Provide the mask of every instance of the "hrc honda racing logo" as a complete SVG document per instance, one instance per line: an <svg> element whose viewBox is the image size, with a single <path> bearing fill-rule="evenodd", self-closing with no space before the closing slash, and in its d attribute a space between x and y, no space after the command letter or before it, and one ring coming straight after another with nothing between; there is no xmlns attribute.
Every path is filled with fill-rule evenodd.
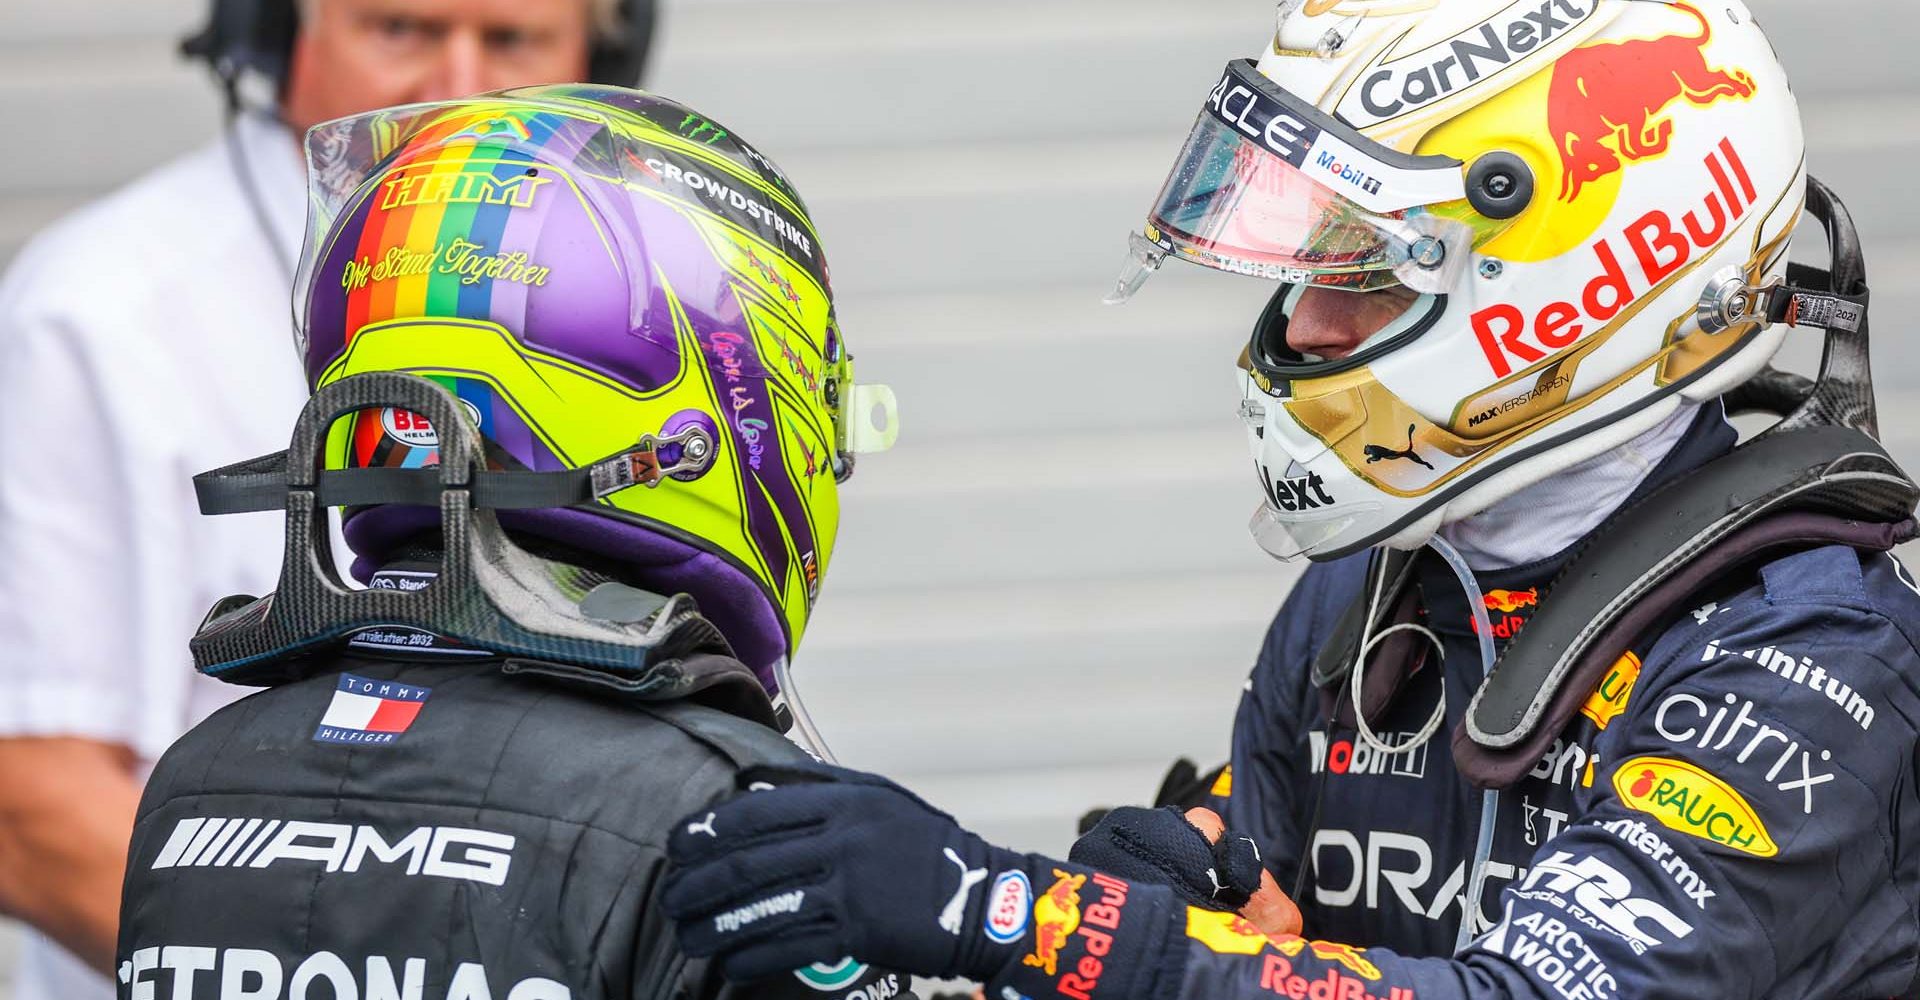
<svg viewBox="0 0 1920 1000"><path fill-rule="evenodd" d="M1622 939L1636 954L1692 934L1694 926L1657 901L1636 895L1636 887L1629 877L1601 858L1556 851L1532 868L1523 884L1508 891L1518 898L1547 903L1561 909L1581 925Z"/></svg>
<svg viewBox="0 0 1920 1000"><path fill-rule="evenodd" d="M331 951L319 951L286 963L273 952L254 948L165 945L138 947L117 966L117 977L123 988L121 995L146 1000L164 995L176 1000L306 1000L327 997L335 1000L401 998L412 1000L572 1000L570 987L547 977L530 977L516 980L491 974L483 963L459 962L449 979L441 969L428 976L429 959L420 957L373 955L355 963Z"/></svg>

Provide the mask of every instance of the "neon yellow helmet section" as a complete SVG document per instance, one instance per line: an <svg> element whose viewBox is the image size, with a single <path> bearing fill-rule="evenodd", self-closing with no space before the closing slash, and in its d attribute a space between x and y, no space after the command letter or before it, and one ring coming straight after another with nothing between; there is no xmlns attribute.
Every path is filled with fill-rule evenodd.
<svg viewBox="0 0 1920 1000"><path fill-rule="evenodd" d="M502 513L502 523L593 557L654 590L691 593L771 690L774 665L798 645L831 555L839 517L837 483L852 470L851 452L886 447L896 426L885 387L856 386L835 318L826 263L806 208L776 165L715 122L663 98L612 88L562 85L398 109L322 125L307 137L313 208L296 301L310 378L316 386L362 371L405 371L433 378L458 396L486 439L490 465L539 471L579 468L650 441L633 470L635 484L582 507ZM437 460L437 433L415 414L367 411L335 427L328 460L335 466L426 466ZM431 511L371 507L348 516L347 537L369 564L433 523Z"/></svg>

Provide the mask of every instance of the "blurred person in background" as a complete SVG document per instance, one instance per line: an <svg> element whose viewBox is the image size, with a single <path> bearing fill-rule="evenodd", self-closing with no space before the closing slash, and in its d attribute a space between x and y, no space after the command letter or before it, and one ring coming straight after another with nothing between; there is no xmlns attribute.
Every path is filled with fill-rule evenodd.
<svg viewBox="0 0 1920 1000"><path fill-rule="evenodd" d="M231 112L222 137L56 223L27 246L0 282L0 495L0 781L0 911L31 924L15 984L15 1000L75 1000L112 995L112 987L92 970L110 969L126 845L146 770L176 736L240 692L194 675L185 644L206 608L223 595L264 590L274 578L281 531L275 517L202 519L196 509L189 476L234 456L278 447L307 394L298 360L287 347L288 303L305 211L299 136L315 123L384 106L440 99L509 86L594 79L630 85L637 80L651 34L652 4L642 0L219 0L205 30L182 46L217 71Z"/></svg>
<svg viewBox="0 0 1920 1000"><path fill-rule="evenodd" d="M1832 191L1815 179L1788 78L1747 4L1585 0L1288 0L1257 59L1234 59L1217 78L1133 249L1115 299L1127 296L1169 257L1279 283L1238 358L1238 403L1264 492L1253 533L1272 555L1314 560L1275 619L1240 702L1231 768L1207 800L1222 813L1116 809L1061 861L998 849L881 777L819 767L747 775L759 787L702 815L707 836L676 836L666 896L689 953L717 955L742 979L836 954L989 983L987 996L1119 1000L1270 997L1352 1000L1899 997L1920 996L1920 872L1911 849L1920 839L1920 584L1889 550L1914 536L1920 487L1877 442L1860 235ZM1049 731L1125 743L1110 717L1068 701ZM968 895L957 936L944 933L954 858L996 876ZM1825 335L1817 380L1770 367L1784 340ZM1728 412L1780 418L1741 443ZM1825 235L1826 268L1787 259Z"/></svg>

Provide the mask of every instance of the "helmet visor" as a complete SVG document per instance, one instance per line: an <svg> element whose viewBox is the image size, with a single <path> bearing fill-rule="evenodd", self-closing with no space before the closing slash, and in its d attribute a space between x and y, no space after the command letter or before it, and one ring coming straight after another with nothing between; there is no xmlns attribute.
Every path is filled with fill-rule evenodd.
<svg viewBox="0 0 1920 1000"><path fill-rule="evenodd" d="M1461 161L1446 157L1407 155L1368 139L1263 77L1249 59L1230 62L1210 94L1150 214L1144 240L1135 244L1135 267L1150 272L1167 253L1216 269L1299 284L1320 284L1362 290L1403 283L1422 291L1440 292L1456 278L1474 246L1494 233L1468 206ZM1143 275L1123 275L1123 293L1145 280Z"/></svg>

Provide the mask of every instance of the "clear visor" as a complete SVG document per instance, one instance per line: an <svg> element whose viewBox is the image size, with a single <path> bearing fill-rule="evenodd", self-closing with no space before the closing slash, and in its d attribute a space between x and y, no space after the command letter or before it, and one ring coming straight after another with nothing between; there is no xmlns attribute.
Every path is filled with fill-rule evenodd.
<svg viewBox="0 0 1920 1000"><path fill-rule="evenodd" d="M1249 530L1259 546L1277 559L1289 561L1326 549L1339 540L1348 529L1379 508L1379 504L1361 503L1346 504L1338 511L1319 514L1281 511L1270 502L1263 501L1250 519Z"/></svg>
<svg viewBox="0 0 1920 1000"><path fill-rule="evenodd" d="M1128 267L1110 301L1124 301L1169 254L1220 270L1298 284L1314 284L1364 290L1400 284L1431 294L1448 290L1469 261L1473 246L1491 237L1503 224L1482 219L1467 205L1462 163L1449 157L1416 157L1381 146L1276 86L1244 59L1231 63L1210 94L1148 218L1144 237L1135 235Z"/></svg>

